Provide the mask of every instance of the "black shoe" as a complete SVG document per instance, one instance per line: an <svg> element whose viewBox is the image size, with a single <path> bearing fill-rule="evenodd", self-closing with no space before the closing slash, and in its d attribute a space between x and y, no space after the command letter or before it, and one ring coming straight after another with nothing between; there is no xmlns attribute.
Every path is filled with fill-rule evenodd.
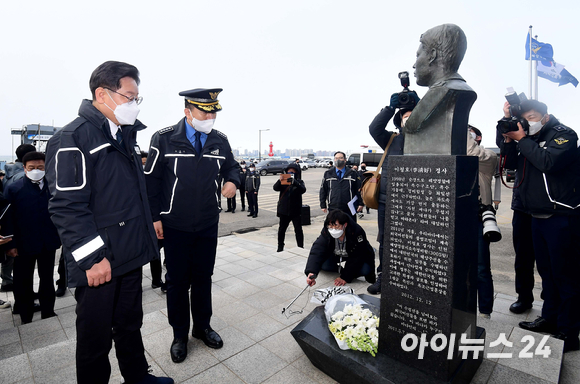
<svg viewBox="0 0 580 384"><path fill-rule="evenodd" d="M232 209L231 213L235 213L235 209Z"/></svg>
<svg viewBox="0 0 580 384"><path fill-rule="evenodd" d="M135 384L174 384L174 380L168 377L157 377L147 373L144 378L143 378Z"/></svg>
<svg viewBox="0 0 580 384"><path fill-rule="evenodd" d="M46 315L41 315L41 319L47 319L49 318L59 316L54 312L50 313L52 314Z"/></svg>
<svg viewBox="0 0 580 384"><path fill-rule="evenodd" d="M244 212L245 211L245 207L242 207L241 211Z"/></svg>
<svg viewBox="0 0 580 384"><path fill-rule="evenodd" d="M161 288L161 292L163 293L167 293L167 283L165 282L166 283L162 283L161 287L159 288Z"/></svg>
<svg viewBox="0 0 580 384"><path fill-rule="evenodd" d="M519 314L521 314L532 308L532 303L527 303L523 302L518 299L518 300L511 305L509 309L512 313Z"/></svg>
<svg viewBox="0 0 580 384"><path fill-rule="evenodd" d="M193 330L192 335L194 337L202 340L207 346L211 348L218 349L223 347L223 341L219 335L211 328L208 328L202 331Z"/></svg>
<svg viewBox="0 0 580 384"><path fill-rule="evenodd" d="M253 216L253 213L250 213L247 215L248 217Z"/></svg>
<svg viewBox="0 0 580 384"><path fill-rule="evenodd" d="M564 341L564 345L563 352L566 353L571 351L575 351L580 350L580 342L578 338L578 336L572 337L568 336L563 333L560 332L553 337Z"/></svg>
<svg viewBox="0 0 580 384"><path fill-rule="evenodd" d="M158 280L160 281L152 281L151 288L154 289L161 288L164 284L162 280Z"/></svg>
<svg viewBox="0 0 580 384"><path fill-rule="evenodd" d="M65 295L66 291L66 285L58 285L57 289L55 293L56 297L61 297Z"/></svg>
<svg viewBox="0 0 580 384"><path fill-rule="evenodd" d="M381 288L382 274L379 274L378 277L374 283L368 287L367 286L367 291L372 294L377 294L381 293Z"/></svg>
<svg viewBox="0 0 580 384"><path fill-rule="evenodd" d="M232 210L230 209L226 209L228 210L223 211L227 213L228 212L232 212Z"/></svg>
<svg viewBox="0 0 580 384"><path fill-rule="evenodd" d="M277 252L282 252L284 249L284 245L278 245L277 250Z"/></svg>
<svg viewBox="0 0 580 384"><path fill-rule="evenodd" d="M33 312L39 312L41 309L39 304L38 303L34 303L33 306ZM20 314L19 308L17 305L17 303L16 302L13 306L13 314Z"/></svg>
<svg viewBox="0 0 580 384"><path fill-rule="evenodd" d="M13 291L13 284L7 284L5 285L0 287L0 292L9 292Z"/></svg>
<svg viewBox="0 0 580 384"><path fill-rule="evenodd" d="M376 282L376 276L374 272L371 272L371 273L365 276L365 279L368 283L373 284Z"/></svg>
<svg viewBox="0 0 580 384"><path fill-rule="evenodd" d="M187 356L187 339L175 338L172 343L170 350L171 358L174 363L179 363L184 361Z"/></svg>
<svg viewBox="0 0 580 384"><path fill-rule="evenodd" d="M256 218L259 216L256 214L255 214L251 217Z"/></svg>
<svg viewBox="0 0 580 384"><path fill-rule="evenodd" d="M535 332L540 332L553 334L557 334L557 329L556 325L552 324L542 317L538 316L537 319L531 322L520 322L519 327L523 329Z"/></svg>

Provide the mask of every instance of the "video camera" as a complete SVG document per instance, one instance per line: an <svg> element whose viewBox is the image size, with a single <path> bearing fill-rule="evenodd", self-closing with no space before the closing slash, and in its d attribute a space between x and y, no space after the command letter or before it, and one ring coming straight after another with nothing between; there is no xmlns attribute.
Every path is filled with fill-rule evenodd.
<svg viewBox="0 0 580 384"><path fill-rule="evenodd" d="M517 123L520 122L526 133L529 125L527 121L521 117L522 112L521 107L521 103L527 100L525 93L517 94L512 87L508 88L508 93L504 96L510 105L509 110L511 117L508 121L502 120L498 124L497 129L503 134L513 131L518 131L519 129Z"/></svg>
<svg viewBox="0 0 580 384"><path fill-rule="evenodd" d="M398 95L399 108L412 109L415 107L416 103L415 99L409 96L409 92L410 92L409 88L408 88L410 84L409 79L409 74L406 70L398 74L401 84L405 88Z"/></svg>

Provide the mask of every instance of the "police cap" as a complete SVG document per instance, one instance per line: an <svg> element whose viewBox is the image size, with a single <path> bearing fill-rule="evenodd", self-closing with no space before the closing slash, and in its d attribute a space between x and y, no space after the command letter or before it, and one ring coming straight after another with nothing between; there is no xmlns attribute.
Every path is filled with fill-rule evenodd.
<svg viewBox="0 0 580 384"><path fill-rule="evenodd" d="M218 98L219 93L224 90L220 88L209 89L199 88L194 89L180 92L179 95L185 97L186 102L203 111L209 113L214 113L222 110L222 108L217 98Z"/></svg>

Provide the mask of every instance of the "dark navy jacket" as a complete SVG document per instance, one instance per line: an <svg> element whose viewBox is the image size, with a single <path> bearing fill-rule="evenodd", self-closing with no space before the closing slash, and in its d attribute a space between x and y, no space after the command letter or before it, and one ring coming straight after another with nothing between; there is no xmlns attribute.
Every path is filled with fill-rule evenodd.
<svg viewBox="0 0 580 384"><path fill-rule="evenodd" d="M210 227L218 222L221 209L219 204L221 192L221 180L234 183L238 188L240 184L239 165L235 160L225 133L213 129L208 135L200 157L196 152L190 141L186 138L185 125L185 117L180 122L173 126L161 129L153 135L145 168L148 196L154 221L161 220L163 225L186 232L195 232Z"/></svg>
<svg viewBox="0 0 580 384"><path fill-rule="evenodd" d="M377 144L384 150L386 147L391 137L395 132L388 131L385 129L388 123L393 116L395 111L389 107L385 107L377 115L371 123L369 127L369 132ZM380 185L379 203L386 204L387 178L387 171L389 156L398 155L403 155L404 143L404 135L400 134L394 138L388 150L382 166L381 175L382 179Z"/></svg>
<svg viewBox="0 0 580 384"><path fill-rule="evenodd" d="M46 177L52 197L49 204L49 211L53 222L57 228L63 245L68 274L68 281L70 287L87 285L86 270L106 257L111 264L113 277L125 274L159 257L156 238L147 198L147 194L140 153L136 144L136 133L146 127L137 120L134 126L122 126L123 148L111 135L109 123L105 116L95 108L89 100L83 100L79 112L79 117L56 133L49 141L46 154Z"/></svg>
<svg viewBox="0 0 580 384"><path fill-rule="evenodd" d="M518 190L520 199L527 213L536 214L580 215L580 154L578 148L578 136L573 130L561 124L554 116L550 114L550 119L537 135L525 137L518 142L502 143L501 150L505 158L505 169L517 169L516 176L521 177L522 181L517 177L514 184Z"/></svg>
<svg viewBox="0 0 580 384"><path fill-rule="evenodd" d="M50 196L46 181L41 191L26 176L9 185L5 192L5 196L10 206L3 220L2 234L14 234L13 240L4 245L6 250L17 248L19 256L36 255L44 251L53 251L59 248L61 244L57 231L50 218L48 210L48 204Z"/></svg>
<svg viewBox="0 0 580 384"><path fill-rule="evenodd" d="M319 194L320 206L323 209L333 210L335 209L340 210L352 216L347 204L356 196L355 209L359 206L364 205L360 194L361 181L358 173L351 168L347 167L343 168L344 174L339 181L336 171L336 167L333 167L324 173Z"/></svg>

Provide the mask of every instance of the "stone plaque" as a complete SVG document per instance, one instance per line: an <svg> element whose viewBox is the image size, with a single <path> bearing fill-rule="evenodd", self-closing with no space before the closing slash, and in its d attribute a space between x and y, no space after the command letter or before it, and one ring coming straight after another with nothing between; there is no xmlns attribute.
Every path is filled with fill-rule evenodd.
<svg viewBox="0 0 580 384"><path fill-rule="evenodd" d="M478 186L478 158L465 156L418 156L393 156L389 158L387 184L387 197L384 245L380 327L379 334L379 351L404 363L423 370L442 380L449 380L460 365L462 356L459 346L468 339L475 339L476 321ZM416 340L418 345L411 351L405 351L402 346L402 340L409 349Z"/></svg>

